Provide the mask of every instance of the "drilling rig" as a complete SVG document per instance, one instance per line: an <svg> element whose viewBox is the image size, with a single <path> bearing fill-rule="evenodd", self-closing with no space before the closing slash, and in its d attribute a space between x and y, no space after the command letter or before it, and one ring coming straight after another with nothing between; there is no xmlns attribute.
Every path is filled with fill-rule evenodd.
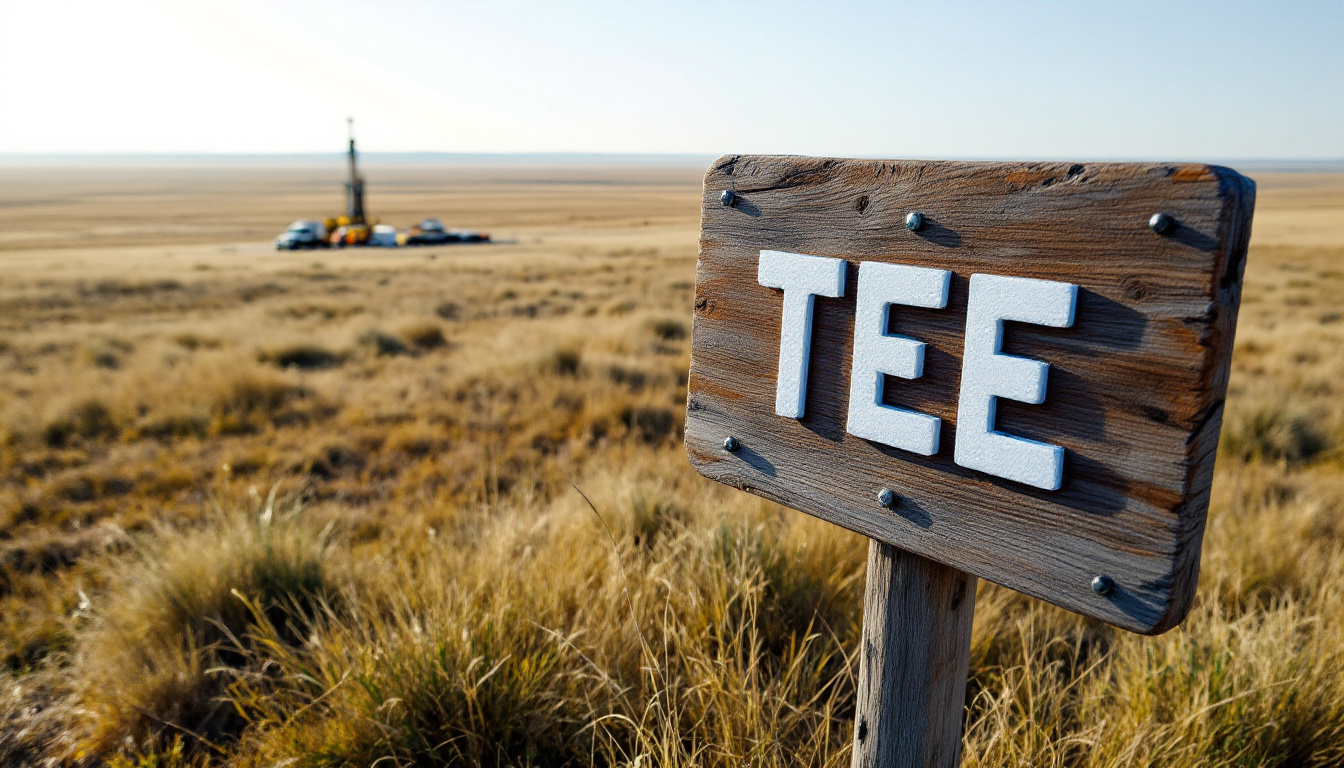
<svg viewBox="0 0 1344 768"><path fill-rule="evenodd" d="M346 193L346 214L330 219L325 222L330 244L339 246L366 244L370 239L371 227L366 218L364 199L364 179L358 172L356 147L353 132L353 118L348 118L348 160L349 180L345 183Z"/></svg>
<svg viewBox="0 0 1344 768"><path fill-rule="evenodd" d="M353 118L348 118L348 181L344 184L346 193L346 212L342 215L328 218L324 221L306 220L295 221L274 243L277 250L296 250L329 246L366 245L389 247L404 245L443 245L455 243L481 243L492 242L488 234L459 229L447 229L439 219L433 218L424 219L408 232L398 233L394 227L369 220L365 207L365 181L358 171L356 144L353 134Z"/></svg>

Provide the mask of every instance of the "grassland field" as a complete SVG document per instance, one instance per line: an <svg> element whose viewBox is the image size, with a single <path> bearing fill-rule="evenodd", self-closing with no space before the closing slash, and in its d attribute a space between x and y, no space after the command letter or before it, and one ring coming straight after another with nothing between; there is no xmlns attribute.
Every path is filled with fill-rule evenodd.
<svg viewBox="0 0 1344 768"><path fill-rule="evenodd" d="M861 537L697 477L681 451L702 170L677 166L374 166L367 169L371 215L403 228L426 215L493 234L494 245L275 252L268 243L290 221L340 212L339 166L0 165L0 663L0 766L119 766L847 766L867 547ZM964 766L1344 766L1344 174L1256 174L1259 194L1197 606L1183 626L1157 638L1136 637L984 583L977 596Z"/></svg>

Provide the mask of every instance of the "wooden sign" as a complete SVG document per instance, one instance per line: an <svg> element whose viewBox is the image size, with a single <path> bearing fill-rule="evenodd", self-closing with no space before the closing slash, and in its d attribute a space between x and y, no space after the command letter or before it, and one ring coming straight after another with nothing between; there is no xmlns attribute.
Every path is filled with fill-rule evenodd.
<svg viewBox="0 0 1344 768"><path fill-rule="evenodd" d="M1201 165L871 161L728 155L713 163L705 178L685 442L692 464L706 476L854 530L883 543L1136 632L1160 633L1182 621L1193 599L1254 199L1254 184L1229 169Z"/></svg>

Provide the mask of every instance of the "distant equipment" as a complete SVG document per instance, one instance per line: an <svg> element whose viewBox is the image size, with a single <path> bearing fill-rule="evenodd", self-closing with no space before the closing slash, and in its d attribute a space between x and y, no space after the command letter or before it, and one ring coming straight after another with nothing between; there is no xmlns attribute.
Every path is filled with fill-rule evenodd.
<svg viewBox="0 0 1344 768"><path fill-rule="evenodd" d="M274 241L277 250L296 250L332 246L361 246L396 247L402 245L435 245L490 242L490 235L462 229L446 229L441 220L434 218L425 219L405 233L401 233L391 226L368 221L364 197L365 181L358 171L356 146L353 134L353 118L348 118L348 180L345 184L346 196L346 213L323 221L305 220L296 221Z"/></svg>
<svg viewBox="0 0 1344 768"><path fill-rule="evenodd" d="M353 118L348 118L348 159L350 179L346 184L347 196L347 217L351 225L365 225L364 191L364 179L358 174L356 149L353 134Z"/></svg>
<svg viewBox="0 0 1344 768"><path fill-rule="evenodd" d="M440 219L432 218L423 220L401 239L403 245L439 245L457 243L470 243L485 242L489 240L489 236L467 230L453 229L446 229Z"/></svg>
<svg viewBox="0 0 1344 768"><path fill-rule="evenodd" d="M276 250L299 250L326 246L327 228L322 222L311 220L300 220L291 224L275 241Z"/></svg>
<svg viewBox="0 0 1344 768"><path fill-rule="evenodd" d="M396 247L399 245L398 240L398 234L395 228L389 225L378 224L373 226L371 235L368 244L372 246L381 247Z"/></svg>
<svg viewBox="0 0 1344 768"><path fill-rule="evenodd" d="M348 118L348 160L349 180L345 183L346 193L346 214L324 222L330 234L329 244L339 246L367 244L372 234L371 229L366 220L364 197L364 180L359 174L357 164L357 155L353 130L353 118Z"/></svg>

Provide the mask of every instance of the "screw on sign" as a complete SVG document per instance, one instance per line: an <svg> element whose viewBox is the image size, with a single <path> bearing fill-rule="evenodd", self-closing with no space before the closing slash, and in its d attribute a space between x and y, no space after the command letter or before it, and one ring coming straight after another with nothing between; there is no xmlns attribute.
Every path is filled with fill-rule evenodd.
<svg viewBox="0 0 1344 768"><path fill-rule="evenodd" d="M685 442L691 462L703 475L865 534L870 541L854 747L854 766L949 766L958 764L974 597L979 577L1129 630L1154 635L1180 623L1193 600L1254 200L1254 184L1230 169L1202 165L908 162L726 155L706 172Z"/></svg>

